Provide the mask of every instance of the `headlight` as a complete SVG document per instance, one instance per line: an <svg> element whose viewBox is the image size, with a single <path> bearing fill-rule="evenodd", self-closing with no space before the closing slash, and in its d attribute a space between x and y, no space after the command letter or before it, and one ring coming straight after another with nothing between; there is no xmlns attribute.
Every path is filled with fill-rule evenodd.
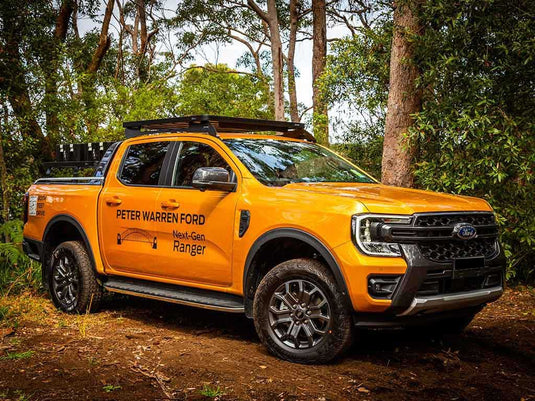
<svg viewBox="0 0 535 401"><path fill-rule="evenodd" d="M364 214L366 215L354 215L352 221L352 233L355 241L358 247L364 254L376 256L401 256L401 250L399 244L391 242L385 242L381 234L381 229L383 225L410 224L411 217L396 215Z"/></svg>

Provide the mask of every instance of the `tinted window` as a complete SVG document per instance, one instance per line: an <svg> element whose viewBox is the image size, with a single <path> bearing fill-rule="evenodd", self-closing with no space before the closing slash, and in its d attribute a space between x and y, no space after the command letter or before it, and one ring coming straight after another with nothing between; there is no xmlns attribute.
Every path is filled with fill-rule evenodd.
<svg viewBox="0 0 535 401"><path fill-rule="evenodd" d="M196 170L201 167L221 167L226 169L232 175L232 171L227 163L218 152L211 147L205 144L196 142L183 142L182 148L177 160L173 182L173 186L191 187L193 175Z"/></svg>
<svg viewBox="0 0 535 401"><path fill-rule="evenodd" d="M296 182L344 182L371 183L375 181L357 168L334 153L313 143L284 141L268 139L227 139L225 143L259 181L268 186L281 186Z"/></svg>
<svg viewBox="0 0 535 401"><path fill-rule="evenodd" d="M127 184L156 186L158 184L160 173L167 149L170 142L153 142L131 145L128 149L127 154L124 160L122 171L120 177L121 181Z"/></svg>

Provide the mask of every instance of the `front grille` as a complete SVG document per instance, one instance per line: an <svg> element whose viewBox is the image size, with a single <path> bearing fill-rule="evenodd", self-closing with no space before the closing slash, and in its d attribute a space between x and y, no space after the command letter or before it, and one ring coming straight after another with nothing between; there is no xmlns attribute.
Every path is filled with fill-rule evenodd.
<svg viewBox="0 0 535 401"><path fill-rule="evenodd" d="M423 257L429 260L440 263L447 262L451 262L456 259L461 258L483 257L489 260L498 254L498 246L497 242L498 230L493 213L482 212L480 213L446 213L426 214L416 215L412 225L417 232L418 240L415 241L418 245ZM477 237L469 240L458 239L452 235L454 226L458 223L468 223L475 227L477 231Z"/></svg>
<svg viewBox="0 0 535 401"><path fill-rule="evenodd" d="M454 240L448 241L426 242L420 243L419 246L422 255L427 259L438 262L448 262L458 258L477 257L484 257L488 259L492 258L497 252L497 242L495 238L477 238L469 240Z"/></svg>
<svg viewBox="0 0 535 401"><path fill-rule="evenodd" d="M433 214L419 215L416 217L414 225L418 227L434 227L453 226L457 223L468 223L474 226L495 225L494 215L491 213L446 213L442 214Z"/></svg>

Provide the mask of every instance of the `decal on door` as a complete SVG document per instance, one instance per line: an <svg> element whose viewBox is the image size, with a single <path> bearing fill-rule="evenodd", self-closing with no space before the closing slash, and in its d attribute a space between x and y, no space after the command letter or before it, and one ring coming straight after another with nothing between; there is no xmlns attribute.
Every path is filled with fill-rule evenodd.
<svg viewBox="0 0 535 401"><path fill-rule="evenodd" d="M141 210L117 209L116 214L117 219L125 220L157 222L194 225L205 225L205 216L201 214L182 213L151 211Z"/></svg>
<svg viewBox="0 0 535 401"><path fill-rule="evenodd" d="M192 232L180 232L173 229L173 252L186 253L192 256L204 255L205 250L207 246L202 244L205 240L205 235L200 233ZM201 242L199 243L185 243L184 240L190 241Z"/></svg>
<svg viewBox="0 0 535 401"><path fill-rule="evenodd" d="M158 222L174 224L182 224L196 226L201 226L205 224L206 218L204 214L180 213L140 210L126 209L117 209L116 214L116 219L123 220L137 221ZM172 252L184 253L194 257L200 255L204 255L207 247L205 244L206 238L204 234L193 231L184 231L172 230L173 242ZM130 241L146 243L150 244L153 249L157 249L157 237L152 233L143 229L133 228L129 228L122 232L117 234L117 244L120 245L126 241Z"/></svg>
<svg viewBox="0 0 535 401"><path fill-rule="evenodd" d="M139 242L143 243L147 243L151 245L152 249L157 249L157 237L153 235L148 231L136 228L131 228L117 234L117 244L122 245L126 241Z"/></svg>

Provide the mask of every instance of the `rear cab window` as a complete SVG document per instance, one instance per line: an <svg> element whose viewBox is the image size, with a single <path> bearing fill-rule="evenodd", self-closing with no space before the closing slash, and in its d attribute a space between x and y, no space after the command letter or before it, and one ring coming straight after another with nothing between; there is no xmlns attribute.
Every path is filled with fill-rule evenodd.
<svg viewBox="0 0 535 401"><path fill-rule="evenodd" d="M162 168L167 151L171 144L169 141L161 142L153 142L134 144L130 145L126 151L118 177L121 182L126 185L143 186L159 186Z"/></svg>

